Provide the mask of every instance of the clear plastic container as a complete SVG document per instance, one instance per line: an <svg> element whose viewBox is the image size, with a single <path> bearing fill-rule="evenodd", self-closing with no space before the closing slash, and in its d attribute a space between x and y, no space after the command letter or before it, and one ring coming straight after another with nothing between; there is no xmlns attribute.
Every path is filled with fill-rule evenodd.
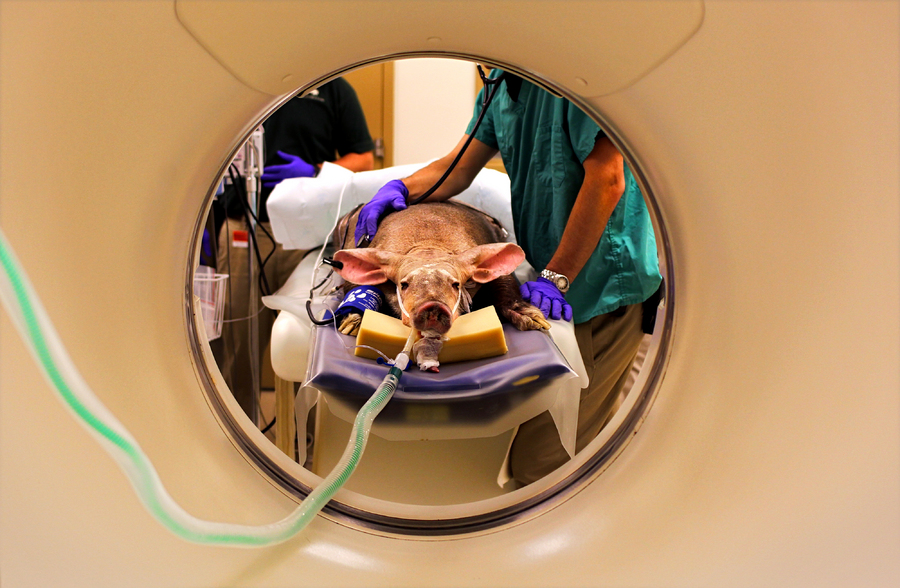
<svg viewBox="0 0 900 588"><path fill-rule="evenodd" d="M193 287L195 305L199 310L205 329L208 342L221 336L228 274L216 274L214 269L206 266L199 266L194 274Z"/></svg>

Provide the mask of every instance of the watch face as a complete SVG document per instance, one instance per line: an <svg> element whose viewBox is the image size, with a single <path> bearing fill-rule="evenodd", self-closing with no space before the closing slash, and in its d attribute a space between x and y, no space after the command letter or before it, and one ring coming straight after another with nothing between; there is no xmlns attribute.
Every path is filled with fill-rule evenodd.
<svg viewBox="0 0 900 588"><path fill-rule="evenodd" d="M570 284L568 278L564 275L555 273L545 269L541 272L541 276L551 281L560 291L564 293L568 289Z"/></svg>

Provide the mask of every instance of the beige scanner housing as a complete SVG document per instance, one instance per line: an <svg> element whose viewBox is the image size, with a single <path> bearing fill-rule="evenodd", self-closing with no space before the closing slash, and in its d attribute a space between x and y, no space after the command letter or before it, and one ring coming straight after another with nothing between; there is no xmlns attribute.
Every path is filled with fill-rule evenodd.
<svg viewBox="0 0 900 588"><path fill-rule="evenodd" d="M256 467L210 405L208 390L225 385L206 348L190 335L189 286L198 232L219 175L251 129L290 94L359 65L398 56L460 56L502 65L544 80L599 118L640 170L666 241L672 299L671 342L651 407L637 433L601 474L499 528L448 536L394 535L366 529L326 512L286 544L259 550L185 544L149 515L116 465L55 397L4 312L0 312L0 583L4 587L465 587L891 587L900 585L900 119L900 4L896 2L429 0L364 1L0 0L0 221L82 376L146 451L170 493L184 509L203 519L250 524L273 523L296 507L296 500ZM432 507L379 501L345 489L335 497L360 512L389 512L418 522L440 518ZM299 468L243 420L249 439L290 473ZM462 476L442 484L448 494L466 483ZM460 504L453 517L481 506Z"/></svg>

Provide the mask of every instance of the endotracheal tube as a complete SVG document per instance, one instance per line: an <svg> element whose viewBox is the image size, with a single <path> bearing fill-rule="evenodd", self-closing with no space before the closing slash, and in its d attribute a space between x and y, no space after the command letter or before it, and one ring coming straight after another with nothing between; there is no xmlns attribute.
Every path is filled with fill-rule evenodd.
<svg viewBox="0 0 900 588"><path fill-rule="evenodd" d="M35 360L63 403L101 444L124 471L143 504L157 520L179 537L195 543L251 547L271 545L285 541L303 529L345 483L356 467L363 451L374 419L392 397L403 371L407 366L412 343L412 335L381 384L356 417L350 440L341 459L329 475L301 503L288 517L268 525L250 526L200 520L183 510L165 490L157 473L137 442L88 387L65 350L46 312L21 268L4 234L0 230L0 260L4 269L0 274L0 298Z"/></svg>

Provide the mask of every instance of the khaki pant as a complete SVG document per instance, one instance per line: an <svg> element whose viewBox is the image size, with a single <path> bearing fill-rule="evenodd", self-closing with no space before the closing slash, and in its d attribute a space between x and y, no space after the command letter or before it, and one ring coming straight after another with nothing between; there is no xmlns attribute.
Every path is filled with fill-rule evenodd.
<svg viewBox="0 0 900 588"><path fill-rule="evenodd" d="M575 334L589 380L589 386L581 391L576 442L576 454L592 441L620 407L622 391L643 337L641 326L642 304L636 304L620 308L610 313L598 316L584 323L575 325ZM561 443L557 429L548 411L520 425L510 452L510 465L512 476L520 487L536 481L567 462L570 458Z"/></svg>
<svg viewBox="0 0 900 588"><path fill-rule="evenodd" d="M243 221L228 219L220 230L217 263L218 273L229 273L229 285L227 290L224 319L223 330L220 344L211 346L222 374L237 401L251 419L256 418L258 401L255 397L251 370L249 317L257 311L259 346L259 378L262 371L262 357L270 339L275 312L264 307L259 297L250 304L249 297L249 256L253 251L252 247L234 247L233 231L237 230L246 231L247 227ZM272 293L281 288L302 259L305 252L300 250L284 250L280 244L273 243L261 229L257 229L260 255L264 261L275 246L275 251L264 265L264 272ZM263 227L271 233L269 223L261 223ZM260 288L260 297L264 294Z"/></svg>

